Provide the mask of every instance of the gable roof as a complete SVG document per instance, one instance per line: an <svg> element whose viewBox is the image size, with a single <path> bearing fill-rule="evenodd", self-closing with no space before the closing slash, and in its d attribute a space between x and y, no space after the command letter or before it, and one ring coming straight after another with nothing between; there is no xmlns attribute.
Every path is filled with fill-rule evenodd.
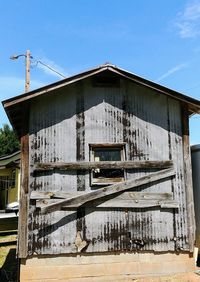
<svg viewBox="0 0 200 282"><path fill-rule="evenodd" d="M68 85L75 83L79 81L96 75L102 73L106 71L118 75L135 83L143 86L163 94L169 96L174 99L181 101L188 104L189 108L189 113L191 114L196 113L200 113L200 101L190 97L168 88L148 80L136 75L132 73L117 67L111 64L105 64L81 73L72 76L61 80L57 82L53 83L37 89L23 94L3 101L2 103L10 121L18 136L22 135L21 134L21 122L24 120L19 117L21 112L28 108L29 102L33 99L41 95L44 95L52 91L54 91ZM21 109L23 104L23 110Z"/></svg>

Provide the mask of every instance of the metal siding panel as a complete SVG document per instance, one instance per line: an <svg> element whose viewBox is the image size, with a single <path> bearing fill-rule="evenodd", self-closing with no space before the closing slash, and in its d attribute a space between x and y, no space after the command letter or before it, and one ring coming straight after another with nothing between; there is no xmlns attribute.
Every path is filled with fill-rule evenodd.
<svg viewBox="0 0 200 282"><path fill-rule="evenodd" d="M169 180L159 183L138 187L136 191L157 192L170 192L174 189L175 197L181 204L178 214L171 209L162 209L156 208L127 210L123 209L96 210L91 208L79 209L78 213L61 211L43 216L34 211L34 203L31 207L29 223L29 254L36 252L42 254L76 252L75 241L77 231L81 231L82 238L90 243L85 252L99 252L113 250L138 250L173 251L175 246L174 237L179 238L180 246L184 249L187 230L185 205L184 184L182 174L182 144L180 110L180 104L165 96L121 79L121 88L96 88L91 86L90 81L86 80L83 85L73 86L53 95L49 95L48 99L40 98L33 103L31 110L30 129L31 127L30 142L31 153L30 168L37 161L45 162L56 161L75 161L79 159L89 161L89 143L119 143L126 142L126 152L128 160L166 160L170 158L174 161L177 172L176 180ZM76 172L55 172L42 174L36 177L30 176L30 188L45 191L61 190L66 191L77 191L78 178ZM84 190L89 191L95 188L90 188L90 180L89 171L80 177L85 184ZM128 170L127 178L137 178L149 172ZM77 156L77 149L82 151L84 145L84 156ZM77 137L80 139L77 144Z"/></svg>
<svg viewBox="0 0 200 282"><path fill-rule="evenodd" d="M118 135L114 134L113 129L115 126L115 132L121 132L121 138L118 142L127 141L127 155L128 159L141 160L164 160L169 158L168 133L166 98L165 96L160 96L156 93L144 93L143 89L132 84L126 85L123 81L123 85L119 93L118 89L101 89L92 96L85 100L90 101L96 97L102 102L92 107L91 113L86 113L87 120L86 124L90 129L95 128L95 134L90 133L90 139L85 143L97 143L116 142ZM103 230L111 230L116 224L116 218L122 217L121 224L124 240L124 244L123 248L137 248L136 244L129 245L128 241L143 240L148 243L148 247L144 247L144 249L151 249L163 251L174 249L173 235L173 212L170 210L161 211L158 209L153 211L141 209L137 212L134 210L126 212L118 209L116 217L116 212L107 210L104 212L94 212L86 217L87 235L87 239L92 240L98 236L98 232L103 235ZM144 191L155 192L171 192L171 183L170 180L160 184L146 187ZM110 238L111 242L105 241L100 243L102 251L112 249L112 233L110 233ZM128 178L139 177L145 173L128 172ZM99 251L99 245L92 246L94 247L89 246L87 251ZM96 218L105 220L104 225L96 223ZM154 229L154 239L151 241L152 233L152 226L157 226ZM90 120L97 123L94 125L87 125ZM160 109L160 111L154 112L155 107ZM137 222L136 226L132 227L133 222ZM140 191L145 187L143 187L137 190ZM89 119L88 115L91 115L91 119ZM94 235L90 230L92 228ZM160 136L159 140L156 136ZM95 225L95 230L92 226Z"/></svg>
<svg viewBox="0 0 200 282"><path fill-rule="evenodd" d="M32 104L30 115L30 146L31 150L30 163L30 169L35 162L70 161L76 161L75 122L76 122L75 113L75 109L74 88L66 94L64 91L55 95L49 95L48 100L42 97ZM36 211L34 211L34 205L31 205L29 220L29 254L36 253L40 254L61 253L75 252L76 250L74 243L76 232L76 212L64 211L60 211L45 215L41 215ZM68 172L47 172L35 177L30 176L30 184L31 190L46 191L53 191L57 190L70 191L76 191L76 173L69 174Z"/></svg>
<svg viewBox="0 0 200 282"><path fill-rule="evenodd" d="M128 113L130 117L130 127L129 131L134 128L134 131L138 134L134 135L127 132L127 142L132 145L135 149L134 155L129 155L130 159L139 160L165 160L169 158L168 135L166 97L148 90L145 91L141 86L135 86L129 83L126 105L128 105L128 109L125 109ZM132 219L128 222L137 222L134 228L130 228L132 240L144 241L147 245L143 247L142 245L138 244L138 248L155 250L165 251L174 249L174 245L172 241L173 237L173 214L171 210L149 209L139 209L138 211L134 210L129 212ZM138 191L157 192L171 192L171 185L170 180L158 184L143 186L137 189ZM129 174L129 178L135 177L136 175L134 172ZM141 176L146 173L137 172L137 177ZM169 240L165 239L167 234ZM168 225L165 224L167 219ZM130 99L135 95L134 99ZM160 110L155 111L155 108Z"/></svg>
<svg viewBox="0 0 200 282"><path fill-rule="evenodd" d="M169 113L171 118L170 123L170 133L169 131L171 142L171 149L172 159L174 162L174 168L176 172L176 176L172 183L172 187L174 194L174 198L179 204L179 209L174 214L174 237L176 238L175 247L178 251L181 250L188 250L189 247L188 244L187 217L186 202L186 197L184 175L183 152L182 128L181 117L181 112L180 103L169 98Z"/></svg>
<svg viewBox="0 0 200 282"><path fill-rule="evenodd" d="M123 133L122 116L123 112L121 108L122 101L122 97L120 92L120 88L94 88L87 84L87 93L85 93L86 108L85 115L85 122L86 126L85 135L85 142L86 146L85 151L89 158L89 143L123 143L123 138L122 131ZM125 234L124 227L125 224L124 219L124 211L118 210L101 210L95 211L95 209L86 208L85 224L86 226L86 239L91 242L86 251L89 252L99 252L113 250L119 250L124 248L124 238ZM88 186L88 189L95 189Z"/></svg>

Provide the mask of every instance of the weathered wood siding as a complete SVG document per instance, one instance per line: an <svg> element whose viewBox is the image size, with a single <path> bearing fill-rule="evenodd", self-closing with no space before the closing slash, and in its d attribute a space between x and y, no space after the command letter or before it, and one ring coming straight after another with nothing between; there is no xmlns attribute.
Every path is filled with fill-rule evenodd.
<svg viewBox="0 0 200 282"><path fill-rule="evenodd" d="M173 160L176 174L175 178L161 181L153 185L146 185L136 189L134 191L147 192L161 192L174 193L174 198L179 204L179 209L142 208L126 209L109 209L81 208L71 211L58 211L41 216L35 209L35 204L33 200L30 206L28 233L28 253L47 254L72 253L76 252L75 239L79 230L83 239L89 243L84 252L95 252L127 250L150 250L161 251L188 250L188 238L185 189L183 170L183 154L181 116L181 104L173 99L120 78L120 87L94 87L89 79L83 81L36 99L31 105L30 114L30 191L61 191L66 192L91 191L89 171L60 171L33 173L33 167L36 162L52 162L89 161L89 143L126 143L126 160ZM153 171L135 169L137 170L127 170L127 179L140 177Z"/></svg>

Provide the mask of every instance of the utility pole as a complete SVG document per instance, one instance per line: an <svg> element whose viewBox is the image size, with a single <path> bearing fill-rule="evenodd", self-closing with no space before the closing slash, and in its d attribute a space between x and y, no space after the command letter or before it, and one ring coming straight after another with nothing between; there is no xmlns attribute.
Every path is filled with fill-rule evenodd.
<svg viewBox="0 0 200 282"><path fill-rule="evenodd" d="M30 54L30 50L27 50L26 53L25 57L26 65L25 81L25 92L28 92L30 88L30 60L31 56Z"/></svg>
<svg viewBox="0 0 200 282"><path fill-rule="evenodd" d="M28 50L27 49L26 54L14 55L10 57L11 60L15 60L22 56L25 57L25 92L28 92L30 89L30 60L32 57L30 53L30 50Z"/></svg>
<svg viewBox="0 0 200 282"><path fill-rule="evenodd" d="M11 56L10 58L11 60L15 60L22 56L25 57L25 92L29 92L30 88L30 66L31 62L30 60L34 58L31 55L30 50L27 50L25 54L15 55ZM39 60L36 60L37 65L39 63L49 69L53 72L54 72L63 78L67 78L59 72L54 69L46 64Z"/></svg>

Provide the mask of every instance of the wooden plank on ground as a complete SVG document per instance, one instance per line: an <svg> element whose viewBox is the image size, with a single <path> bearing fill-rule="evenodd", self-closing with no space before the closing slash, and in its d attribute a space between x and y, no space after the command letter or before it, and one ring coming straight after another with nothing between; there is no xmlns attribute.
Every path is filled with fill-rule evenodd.
<svg viewBox="0 0 200 282"><path fill-rule="evenodd" d="M144 169L152 169L156 168L160 169L169 168L173 166L173 162L169 160L165 160L167 161L108 161L90 162L82 161L61 163L63 162L55 163L36 163L34 169L36 171L42 171L58 169L61 170L81 170L102 169L139 169L137 168Z"/></svg>
<svg viewBox="0 0 200 282"><path fill-rule="evenodd" d="M1 236L2 232L9 232L15 230L17 230L18 226L18 218L19 217L16 216L12 217L0 218L0 234Z"/></svg>
<svg viewBox="0 0 200 282"><path fill-rule="evenodd" d="M150 183L174 176L175 172L172 168L161 170L160 171L148 174L148 175L141 177L137 179L132 179L125 181L121 183L114 184L94 191L88 192L82 195L76 196L70 199L67 199L61 200L57 203L53 203L48 205L45 207L41 207L41 212L43 213L55 211L61 209L63 205L64 206L74 205L81 206L87 202L111 195L121 192L123 192L129 189Z"/></svg>

